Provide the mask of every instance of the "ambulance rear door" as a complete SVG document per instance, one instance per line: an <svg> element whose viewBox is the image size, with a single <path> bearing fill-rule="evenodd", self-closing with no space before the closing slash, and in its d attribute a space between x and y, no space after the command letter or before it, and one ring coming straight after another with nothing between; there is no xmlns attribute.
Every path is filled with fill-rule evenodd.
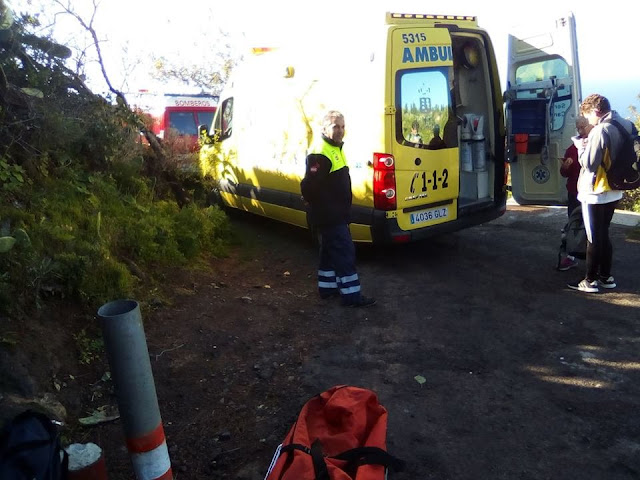
<svg viewBox="0 0 640 480"><path fill-rule="evenodd" d="M434 28L432 22L401 23L390 29L391 88L393 107L388 109L392 139L392 152L395 162L397 209L397 221L402 230L409 231L456 220L458 211L459 181L459 166L455 119L452 113L450 89L453 61L450 33L446 28ZM455 139L447 146L443 140L445 129L452 122Z"/></svg>
<svg viewBox="0 0 640 480"><path fill-rule="evenodd" d="M563 17L544 23L533 22L525 27L518 27L516 32L509 35L507 85L504 98L507 124L507 160L510 164L511 184L514 199L520 204L559 205L567 202L566 179L559 174L561 162L566 150L572 143L571 137L576 135L575 122L582 98L579 69L575 20L571 13Z"/></svg>

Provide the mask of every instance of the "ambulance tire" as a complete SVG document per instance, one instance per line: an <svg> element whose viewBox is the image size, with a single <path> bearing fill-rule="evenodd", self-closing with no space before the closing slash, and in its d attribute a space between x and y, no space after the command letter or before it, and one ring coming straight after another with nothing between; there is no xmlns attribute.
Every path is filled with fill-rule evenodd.
<svg viewBox="0 0 640 480"><path fill-rule="evenodd" d="M223 211L227 210L223 200L218 188L213 188L207 197L207 204L210 206L217 206Z"/></svg>

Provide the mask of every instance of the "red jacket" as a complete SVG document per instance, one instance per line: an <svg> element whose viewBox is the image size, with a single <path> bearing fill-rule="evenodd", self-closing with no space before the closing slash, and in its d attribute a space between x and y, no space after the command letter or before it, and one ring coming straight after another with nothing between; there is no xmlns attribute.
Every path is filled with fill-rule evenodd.
<svg viewBox="0 0 640 480"><path fill-rule="evenodd" d="M563 161L571 157L573 161L569 167L565 167L563 162L560 167L560 172L562 176L567 178L566 188L569 194L577 195L577 182L581 167L578 161L578 151L575 145L573 143L566 151L563 158Z"/></svg>

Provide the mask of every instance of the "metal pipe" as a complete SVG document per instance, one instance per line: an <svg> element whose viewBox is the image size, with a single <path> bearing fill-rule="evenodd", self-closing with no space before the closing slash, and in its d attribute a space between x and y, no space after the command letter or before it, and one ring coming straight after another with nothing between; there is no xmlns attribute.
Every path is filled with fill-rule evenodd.
<svg viewBox="0 0 640 480"><path fill-rule="evenodd" d="M163 480L172 478L171 466L159 409L142 320L138 302L131 300L117 300L108 303L99 308L98 315L101 321L104 341L127 445L133 465L134 471L138 480Z"/></svg>

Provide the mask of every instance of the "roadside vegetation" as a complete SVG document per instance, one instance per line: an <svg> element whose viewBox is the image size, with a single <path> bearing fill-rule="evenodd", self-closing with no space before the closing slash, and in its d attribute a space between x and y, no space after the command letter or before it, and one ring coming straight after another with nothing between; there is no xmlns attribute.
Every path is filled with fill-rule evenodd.
<svg viewBox="0 0 640 480"><path fill-rule="evenodd" d="M624 196L620 204L619 208L636 212L640 213L640 188L635 190L625 192ZM630 106L629 110L631 114L630 118L634 123L640 132L640 113L636 106ZM637 97L637 99L640 103L640 93Z"/></svg>
<svg viewBox="0 0 640 480"><path fill-rule="evenodd" d="M72 299L94 308L106 301L141 294L143 285L153 283L154 267L193 264L209 255L224 255L230 232L225 215L218 208L206 206L206 193L211 189L198 173L180 170L170 151L153 138L142 144L140 132L151 135L143 126L143 120L115 93L113 101L94 94L85 85L81 77L68 68L65 61L71 54L69 48L30 33L39 23L28 14L15 19L0 1L0 196L0 313L19 315L40 307L50 297Z"/></svg>

